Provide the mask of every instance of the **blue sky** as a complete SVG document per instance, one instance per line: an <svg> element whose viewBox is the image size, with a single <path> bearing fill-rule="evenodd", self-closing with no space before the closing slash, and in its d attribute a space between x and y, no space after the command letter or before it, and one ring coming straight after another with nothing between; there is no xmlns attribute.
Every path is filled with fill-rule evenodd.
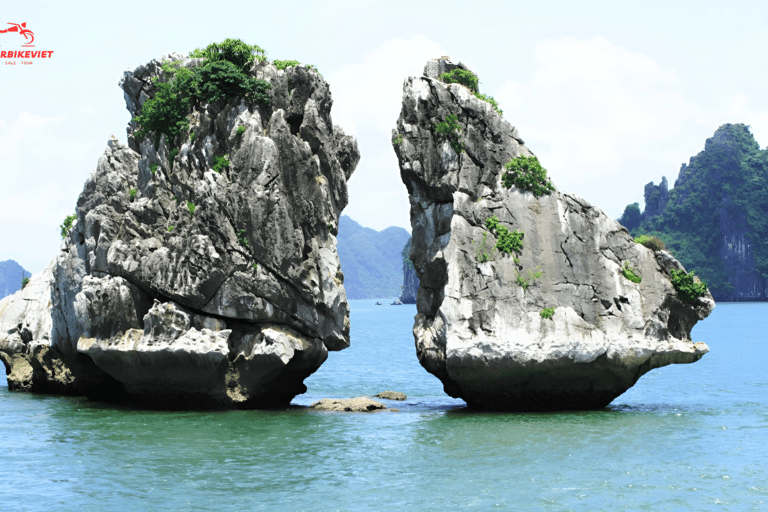
<svg viewBox="0 0 768 512"><path fill-rule="evenodd" d="M0 24L25 22L35 35L35 50L54 50L53 58L26 66L9 66L0 58L0 241L0 260L14 259L31 271L40 272L60 249L59 223L73 210L86 177L94 169L111 133L123 141L129 117L118 82L124 70L174 51L183 53L232 36L267 49L269 59L293 59L316 65L332 86L334 122L358 139L363 158L349 183L351 203L344 212L362 225L379 230L395 224L410 230L407 195L389 139L399 112L403 78L421 73L425 60L445 54L464 62L480 76L481 91L497 98L507 120L513 124L549 172L559 189L578 193L617 218L626 204L642 200L643 184L666 177L673 184L681 164L703 149L704 141L723 123L747 123L762 147L768 145L768 67L764 65L768 36L768 2L483 2L419 1L163 2L136 1L126 4L50 0L18 2L3 6ZM0 50L20 50L23 38L13 33L0 34Z"/></svg>

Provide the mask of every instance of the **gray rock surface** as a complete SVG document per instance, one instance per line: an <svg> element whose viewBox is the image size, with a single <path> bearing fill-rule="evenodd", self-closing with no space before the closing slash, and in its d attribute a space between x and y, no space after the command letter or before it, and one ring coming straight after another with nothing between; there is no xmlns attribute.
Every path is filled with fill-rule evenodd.
<svg viewBox="0 0 768 512"><path fill-rule="evenodd" d="M410 259L411 239L410 237L402 251L403 265L403 280L402 291L400 297L400 301L404 304L416 304L416 300L419 286L419 280L412 262Z"/></svg>
<svg viewBox="0 0 768 512"><path fill-rule="evenodd" d="M387 409L386 405L367 397L358 397L347 399L335 399L325 398L310 405L312 409L327 411L350 412L371 412L379 410Z"/></svg>
<svg viewBox="0 0 768 512"><path fill-rule="evenodd" d="M695 362L709 350L705 344L690 341L692 325L709 315L715 304L709 294L692 306L680 300L670 281L669 269L683 267L667 253L656 253L634 242L623 227L580 196L559 191L537 198L530 192L504 188L501 183L504 166L513 157L534 155L521 139L518 130L462 85L438 82L436 70L449 67L449 63L428 62L424 76L405 79L402 108L393 136L402 135L404 141L395 147L402 177L410 196L413 239L410 254L420 281L414 330L420 364L443 381L445 392L478 407L513 410L580 409L604 407L651 369L670 364ZM484 222L495 215L503 227L524 232L522 253L510 256L493 249L496 239ZM465 151L458 154L434 126L451 114L457 115ZM620 269L628 263L643 280L637 284L625 278ZM554 316L547 320L540 315L544 308L554 308ZM490 253L489 261L483 261L482 252Z"/></svg>
<svg viewBox="0 0 768 512"><path fill-rule="evenodd" d="M360 159L356 141L332 123L330 85L315 71L302 65L279 70L268 61L255 62L250 73L271 83L271 105L246 105L241 97L197 106L188 117L192 129L169 142L164 134L156 150L151 136L138 140L134 120L128 126L128 148L112 137L78 200L75 224L47 272L10 300L8 313L0 313L0 351L10 373L31 374L13 361L34 359L31 351L19 349L24 330L16 324L29 322L29 346L45 346L69 377L67 392L118 397L180 407L254 407L284 404L306 389L302 381L321 365L329 352L349 346L349 310L334 237L347 197L347 182ZM145 101L154 95L153 79L160 73L161 62L156 60L125 73L120 83L131 115L138 116ZM18 389L37 389L34 371L31 377L18 377ZM213 170L213 157L226 155L231 163L219 173ZM164 57L192 67L199 61L174 54ZM173 161L168 161L172 147L179 150ZM26 296L38 302L23 305Z"/></svg>

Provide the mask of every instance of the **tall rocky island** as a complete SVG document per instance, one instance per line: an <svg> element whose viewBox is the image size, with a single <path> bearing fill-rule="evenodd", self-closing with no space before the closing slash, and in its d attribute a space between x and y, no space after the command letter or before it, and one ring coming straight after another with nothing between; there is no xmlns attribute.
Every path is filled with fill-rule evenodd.
<svg viewBox="0 0 768 512"><path fill-rule="evenodd" d="M725 124L718 128L712 137L706 140L703 150L682 166L673 188L669 190L667 180L663 177L660 184L647 183L644 190L645 208L641 214L638 202L628 206L619 220L635 236L655 236L662 240L686 266L692 267L708 284L716 301L768 301L768 179L768 149L761 150L749 127L743 124Z"/></svg>
<svg viewBox="0 0 768 512"><path fill-rule="evenodd" d="M477 407L510 410L586 409L604 407L651 369L671 364L696 362L709 350L705 344L691 341L692 325L709 315L715 304L705 287L667 252L653 250L634 242L626 229L583 198L556 190L516 129L504 120L495 102L477 91L477 77L463 65L444 58L427 62L423 76L405 79L402 108L392 140L403 179L410 195L412 234L410 256L420 281L414 331L418 357L422 365L441 380L447 393Z"/></svg>
<svg viewBox="0 0 768 512"><path fill-rule="evenodd" d="M347 182L359 160L357 142L332 123L329 85L314 68L291 61L267 61L262 49L231 39L185 56L173 54L126 72L120 82L132 119L128 128L129 148L112 138L79 197L75 215L62 225L63 245L49 267L20 292L0 302L0 356L6 366L10 389L85 395L108 400L131 400L173 407L261 407L285 404L307 389L302 382L324 362L329 351L349 346L349 310L334 237L342 210L347 204Z"/></svg>

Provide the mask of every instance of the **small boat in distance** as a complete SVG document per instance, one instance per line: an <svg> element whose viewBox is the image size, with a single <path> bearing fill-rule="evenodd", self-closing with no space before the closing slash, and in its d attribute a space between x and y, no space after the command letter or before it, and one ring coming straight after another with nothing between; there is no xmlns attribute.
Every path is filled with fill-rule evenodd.
<svg viewBox="0 0 768 512"><path fill-rule="evenodd" d="M382 303L377 301L375 304L376 305L382 305Z"/></svg>
<svg viewBox="0 0 768 512"><path fill-rule="evenodd" d="M391 301L391 305L400 305L404 304L398 299L395 299L392 303Z"/></svg>

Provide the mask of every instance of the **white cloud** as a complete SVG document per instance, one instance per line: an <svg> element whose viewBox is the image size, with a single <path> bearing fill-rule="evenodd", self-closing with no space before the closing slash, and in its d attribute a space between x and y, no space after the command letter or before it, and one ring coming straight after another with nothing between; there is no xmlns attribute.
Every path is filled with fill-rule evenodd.
<svg viewBox="0 0 768 512"><path fill-rule="evenodd" d="M547 143L546 160L555 172L577 172L581 179L593 179L622 172L624 162L635 158L657 160L671 157L677 162L679 155L670 155L665 148L653 146L680 135L687 123L704 123L702 112L686 98L682 82L674 71L664 69L650 57L615 45L603 37L596 36L585 41L568 37L537 43L535 51L536 68L529 80L521 83L505 82L496 95L514 123L518 122L523 137Z"/></svg>
<svg viewBox="0 0 768 512"><path fill-rule="evenodd" d="M426 61L446 53L438 43L417 34L409 39L394 38L386 41L367 54L362 62L350 65L328 75L334 102L332 114L334 122L358 139L361 152L361 161L349 184L350 190L350 204L344 212L362 225L379 230L394 225L410 228L408 199L406 190L399 177L399 167L390 143L391 133L400 111L403 80L408 76L421 75Z"/></svg>
<svg viewBox="0 0 768 512"><path fill-rule="evenodd" d="M420 75L427 60L442 55L443 51L439 44L419 34L408 40L396 38L386 41L367 54L362 62L347 66L333 73L329 80L334 98L333 122L345 127L349 125L349 131L354 133L358 126L367 125L372 126L382 133L389 133L394 125L400 110L403 79L408 76Z"/></svg>
<svg viewBox="0 0 768 512"><path fill-rule="evenodd" d="M659 182L664 175L673 183L680 165L703 148L704 141L717 127L710 112L705 112L688 97L684 81L674 70L665 68L645 54L627 49L599 36L584 40L567 37L538 42L535 46L535 66L527 79L505 82L496 94L508 120L517 127L527 144L539 157L560 189L579 193L614 216L620 215L625 205L642 199L642 186L649 181Z"/></svg>

